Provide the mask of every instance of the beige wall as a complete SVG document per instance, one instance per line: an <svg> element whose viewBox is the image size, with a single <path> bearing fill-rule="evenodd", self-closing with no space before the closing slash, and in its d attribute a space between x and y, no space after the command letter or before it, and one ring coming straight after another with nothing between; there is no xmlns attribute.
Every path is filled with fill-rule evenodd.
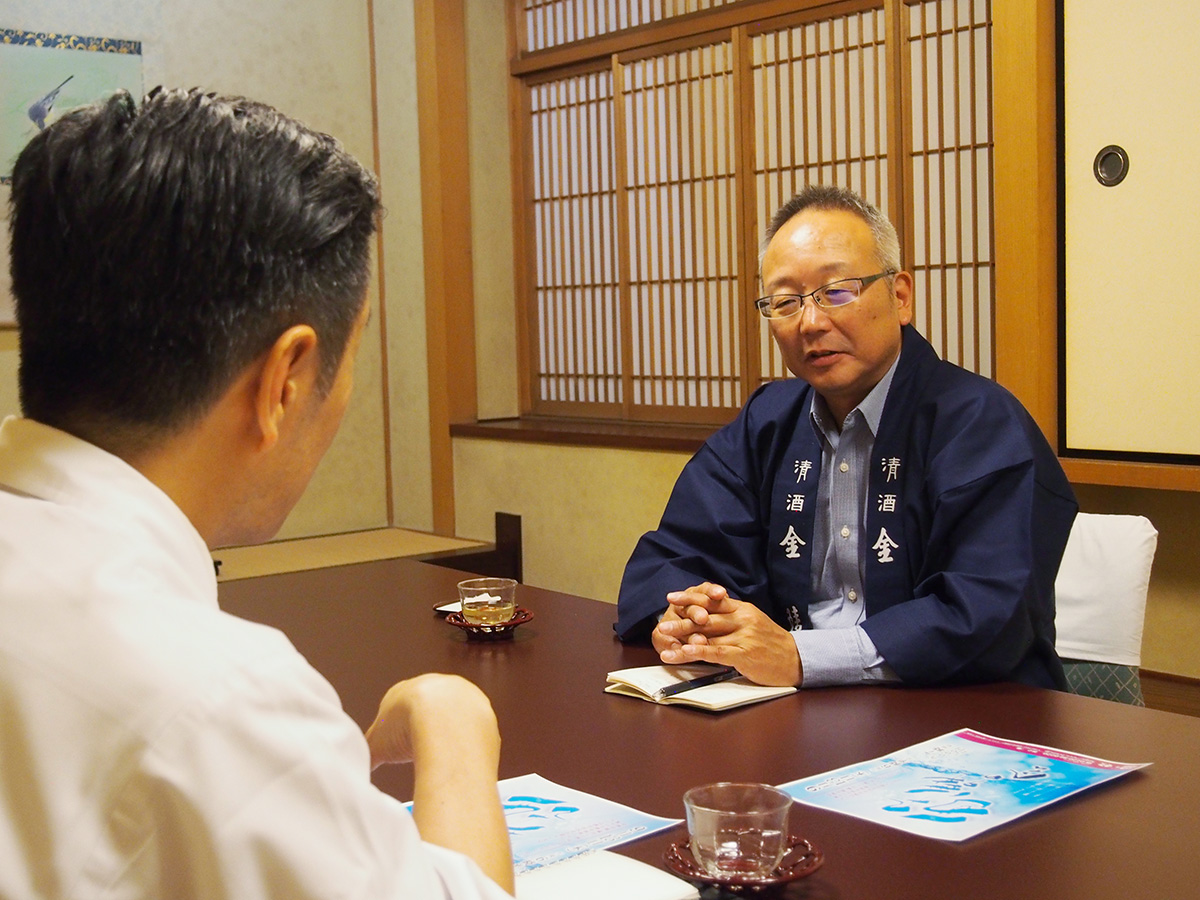
<svg viewBox="0 0 1200 900"><path fill-rule="evenodd" d="M0 419L19 412L19 405L17 395L17 376L18 356L16 346L16 332L11 330L0 330Z"/></svg>
<svg viewBox="0 0 1200 900"><path fill-rule="evenodd" d="M1191 7L1167 2L1133 5L1110 0L1068 0L1064 7L1065 105L1067 442L1077 448L1197 453L1200 443L1196 423L1200 395L1190 389L1200 322L1188 307L1155 309L1151 299L1131 307L1131 295L1113 286L1128 282L1132 273L1152 272L1176 283L1186 283L1196 238L1187 228L1173 236L1169 252L1164 253L1162 223L1192 219L1200 186L1195 176L1192 131L1180 110L1195 105L1197 61L1193 48L1200 27ZM1146 515L1160 531L1147 611L1142 663L1146 668L1200 678L1200 567L1192 539L1200 509L1200 494L1077 485L1083 510ZM1117 187L1102 187L1092 176L1092 162L1099 149L1114 142L1130 152L1129 176ZM1113 366L1113 358L1140 363ZM1153 57L1153 66L1137 64Z"/></svg>
<svg viewBox="0 0 1200 900"><path fill-rule="evenodd" d="M505 45L507 0L466 0L467 73L472 223L473 285L476 314L477 412L479 419L510 417L518 414L516 334L516 309L514 287L511 170L509 146L507 55Z"/></svg>
<svg viewBox="0 0 1200 900"><path fill-rule="evenodd" d="M161 46L160 72L152 72L147 58L147 84L201 85L220 91L241 93L266 101L317 129L333 134L363 163L373 166L373 128L370 86L370 48L366 3L340 0L221 0L199 3L188 0L160 0L161 28L144 40ZM377 315L363 341L356 372L356 394L334 444L305 495L280 531L282 537L377 527L386 523L386 478L382 424L379 320ZM137 8L121 1L85 4L90 8L110 5L117 11ZM377 305L377 290L373 284L371 302Z"/></svg>
<svg viewBox="0 0 1200 900"><path fill-rule="evenodd" d="M1086 512L1145 515L1160 532L1151 579L1143 643L1143 666L1147 669L1200 678L1200 572L1194 540L1195 523L1200 517L1200 494L1192 493L1083 485L1075 485L1081 509Z"/></svg>
<svg viewBox="0 0 1200 900"><path fill-rule="evenodd" d="M671 489L689 455L675 453L531 444L460 438L454 442L455 496L461 536L492 540L495 510L522 516L525 582L615 603L621 574L638 536L657 525Z"/></svg>
<svg viewBox="0 0 1200 900"><path fill-rule="evenodd" d="M394 496L394 525L431 531L433 518L430 452L428 379L426 340L424 259L422 223L413 0L378 1L374 3L380 149L380 170L385 209L383 274L387 301L387 376L390 428L390 467Z"/></svg>

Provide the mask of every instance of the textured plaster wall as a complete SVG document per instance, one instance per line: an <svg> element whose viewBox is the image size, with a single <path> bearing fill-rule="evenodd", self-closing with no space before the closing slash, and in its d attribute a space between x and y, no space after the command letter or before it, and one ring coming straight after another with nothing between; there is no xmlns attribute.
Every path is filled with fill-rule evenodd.
<svg viewBox="0 0 1200 900"><path fill-rule="evenodd" d="M476 317L477 411L480 419L510 417L519 414L517 390L516 313L514 281L511 164L509 149L508 87L505 33L508 0L467 0L466 9L468 101L472 222L473 282Z"/></svg>
<svg viewBox="0 0 1200 900"><path fill-rule="evenodd" d="M387 308L387 374L390 438L390 464L394 495L394 518L397 526L432 530L432 494L425 311L425 295L414 21L413 0L374 3L380 143L380 168L386 216L384 222L384 273Z"/></svg>
<svg viewBox="0 0 1200 900"><path fill-rule="evenodd" d="M657 525L672 486L689 455L677 453L525 444L477 439L457 439L454 443L456 502L460 536L492 540L495 510L522 515L525 581L531 584L615 603L622 571L638 536Z"/></svg>

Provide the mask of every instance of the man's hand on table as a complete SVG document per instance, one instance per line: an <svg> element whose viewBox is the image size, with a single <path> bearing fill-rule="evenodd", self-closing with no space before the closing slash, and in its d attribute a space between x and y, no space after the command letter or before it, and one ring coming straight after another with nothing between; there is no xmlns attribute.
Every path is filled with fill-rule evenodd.
<svg viewBox="0 0 1200 900"><path fill-rule="evenodd" d="M733 667L750 680L763 685L800 685L803 675L798 651L791 635L753 604L731 598L724 587L706 582L668 595L668 608L652 633L651 640L663 663L676 664L704 661Z"/></svg>
<svg viewBox="0 0 1200 900"><path fill-rule="evenodd" d="M422 762L422 750L435 751L440 744L450 741L455 733L472 738L471 746L477 748L480 765L498 766L500 741L494 713L485 694L470 681L455 675L426 674L397 683L384 696L375 720L365 733L371 752L372 769L386 763Z"/></svg>
<svg viewBox="0 0 1200 900"><path fill-rule="evenodd" d="M495 714L487 697L476 685L456 675L427 674L397 683L384 696L376 718L366 734L373 769L384 763L414 763L414 793L413 816L423 840L458 851L474 859L485 873L511 894L513 890L513 869L507 829L497 790L500 740Z"/></svg>

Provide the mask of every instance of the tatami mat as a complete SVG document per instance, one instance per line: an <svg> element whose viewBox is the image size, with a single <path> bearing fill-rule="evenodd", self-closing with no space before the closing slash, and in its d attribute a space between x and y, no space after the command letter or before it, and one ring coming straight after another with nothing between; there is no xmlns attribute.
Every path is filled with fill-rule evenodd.
<svg viewBox="0 0 1200 900"><path fill-rule="evenodd" d="M253 546L224 548L212 552L213 558L221 562L218 580L225 581L369 561L409 556L420 556L443 551L488 546L480 542L397 528L373 530L273 542Z"/></svg>

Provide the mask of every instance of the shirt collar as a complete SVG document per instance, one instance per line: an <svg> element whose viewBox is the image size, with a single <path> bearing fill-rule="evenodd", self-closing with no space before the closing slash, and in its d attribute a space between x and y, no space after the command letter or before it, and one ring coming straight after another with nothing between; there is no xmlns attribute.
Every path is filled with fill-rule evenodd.
<svg viewBox="0 0 1200 900"><path fill-rule="evenodd" d="M877 435L890 386L899 362L902 349L885 374L871 391L848 415L846 421L851 423L851 418L857 413L867 425L873 438ZM819 436L833 444L837 444L836 437L840 432L824 399L814 389L810 406L810 419Z"/></svg>
<svg viewBox="0 0 1200 900"><path fill-rule="evenodd" d="M124 460L72 435L30 419L12 416L0 423L0 488L68 507L77 507L105 520L127 540L146 548L147 555L158 553L165 567L175 576L179 595L198 598L207 605L217 606L216 578L209 550L191 522L167 494Z"/></svg>

